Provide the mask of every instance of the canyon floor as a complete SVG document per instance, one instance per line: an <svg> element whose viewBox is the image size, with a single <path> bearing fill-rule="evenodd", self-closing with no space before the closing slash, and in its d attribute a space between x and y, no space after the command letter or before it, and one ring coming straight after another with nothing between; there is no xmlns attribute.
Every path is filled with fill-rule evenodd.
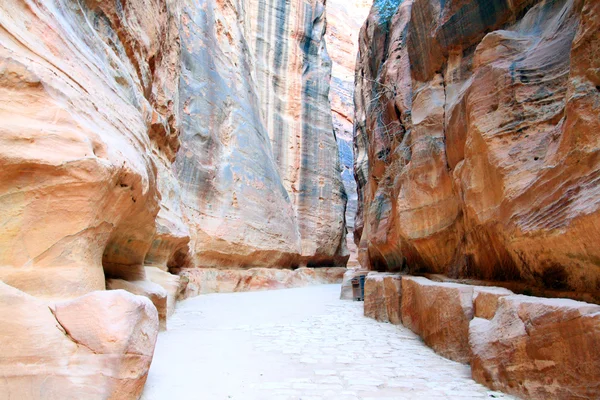
<svg viewBox="0 0 600 400"><path fill-rule="evenodd" d="M470 379L470 367L443 358L424 345L420 339L407 328L379 322L363 317L363 303L339 300L340 285L323 285L304 288L257 292L204 295L181 302L169 323L169 330L160 334L142 400L181 399L223 400L284 399L304 400L319 399L351 400L360 399L455 399L514 398L488 389Z"/></svg>

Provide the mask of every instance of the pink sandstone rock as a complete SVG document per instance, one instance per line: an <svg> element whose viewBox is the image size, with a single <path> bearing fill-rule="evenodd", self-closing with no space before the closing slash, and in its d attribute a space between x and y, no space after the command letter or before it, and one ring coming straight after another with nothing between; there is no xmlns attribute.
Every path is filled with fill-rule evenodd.
<svg viewBox="0 0 600 400"><path fill-rule="evenodd" d="M226 293L289 288L320 284L341 283L346 268L331 267L333 268L299 268L295 270L288 270L268 268L261 268L225 270L206 268L184 269L181 273L181 277L189 281L181 298L193 297L201 294L218 293Z"/></svg>
<svg viewBox="0 0 600 400"><path fill-rule="evenodd" d="M372 270L443 273L453 277L469 277L488 280L514 280L549 289L598 292L600 248L595 245L600 234L600 192L598 186L600 144L597 139L600 78L597 53L600 45L600 7L596 0L537 0L481 2L469 1L406 0L402 1L375 1L366 24L362 27L356 75L355 162L359 203L355 229L361 265Z"/></svg>
<svg viewBox="0 0 600 400"><path fill-rule="evenodd" d="M106 290L124 290L135 295L143 296L149 299L157 309L159 320L159 326L160 330L167 330L167 291L161 286L149 280L141 281L126 281L119 279L106 279Z"/></svg>
<svg viewBox="0 0 600 400"><path fill-rule="evenodd" d="M137 399L141 394L152 358L158 331L158 316L155 308L147 298L120 291L94 292L70 301L53 303L38 299L0 282L0 324L2 331L0 346L2 353L0 359L0 397L24 399Z"/></svg>
<svg viewBox="0 0 600 400"><path fill-rule="evenodd" d="M597 399L600 395L600 356L597 351L600 341L600 306L564 299L545 299L518 295L501 297L496 315L490 320L475 317L470 325L469 340L473 356L471 364L473 376L475 380L492 388L529 399Z"/></svg>
<svg viewBox="0 0 600 400"><path fill-rule="evenodd" d="M474 287L473 294L473 299L474 317L489 319L493 318L498 307L498 302L500 298L515 294L507 289L495 287Z"/></svg>
<svg viewBox="0 0 600 400"><path fill-rule="evenodd" d="M455 361L466 363L470 362L469 333L469 324L473 316L473 287L458 284L433 282L425 278L402 276L401 317L402 323L420 336L427 345L443 356Z"/></svg>
<svg viewBox="0 0 600 400"><path fill-rule="evenodd" d="M389 322L393 324L401 324L401 300L402 294L401 281L402 277L398 274L378 273L372 272L366 277L364 291L364 315L382 322Z"/></svg>

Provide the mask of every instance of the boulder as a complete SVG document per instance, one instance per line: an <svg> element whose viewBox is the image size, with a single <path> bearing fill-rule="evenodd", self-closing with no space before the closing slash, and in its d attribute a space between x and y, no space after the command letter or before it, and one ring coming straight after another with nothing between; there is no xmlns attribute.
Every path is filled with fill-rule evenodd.
<svg viewBox="0 0 600 400"><path fill-rule="evenodd" d="M422 277L411 277L403 276L402 280L401 313L402 323L422 338L424 342L442 356L458 362L466 363L470 360L469 337L469 323L473 316L473 287L459 284L434 282Z"/></svg>
<svg viewBox="0 0 600 400"><path fill-rule="evenodd" d="M475 380L492 388L529 399L600 399L600 332L600 306L566 299L547 299L517 295L500 297L495 316L490 320L475 318L470 325L469 341L472 351L472 373Z"/></svg>
<svg viewBox="0 0 600 400"><path fill-rule="evenodd" d="M158 312L160 327L161 330L166 330L167 324L167 298L168 294L166 290L161 286L148 280L132 281L127 281L119 279L106 279L106 286L107 290L125 290L133 294L146 297L152 301Z"/></svg>
<svg viewBox="0 0 600 400"><path fill-rule="evenodd" d="M401 300L401 276L397 274L370 272L366 278L365 282L364 315L382 322L390 322L394 324L401 324L400 308Z"/></svg>
<svg viewBox="0 0 600 400"><path fill-rule="evenodd" d="M69 301L55 303L43 301L0 282L0 346L2 353L0 360L0 398L25 400L32 399L57 400L100 399L138 399L141 395L153 355L158 329L158 317L156 309L148 299L122 290L112 291L97 291Z"/></svg>
<svg viewBox="0 0 600 400"><path fill-rule="evenodd" d="M166 272L159 268L155 267L145 267L146 275L148 280L157 284L164 288L167 294L167 317L171 316L175 310L176 301L183 292L187 283L187 279L183 279L179 276Z"/></svg>

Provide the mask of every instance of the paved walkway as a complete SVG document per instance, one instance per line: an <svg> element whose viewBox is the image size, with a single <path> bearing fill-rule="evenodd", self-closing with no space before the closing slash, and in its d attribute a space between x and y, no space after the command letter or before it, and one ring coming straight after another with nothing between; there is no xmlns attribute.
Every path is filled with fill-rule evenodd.
<svg viewBox="0 0 600 400"><path fill-rule="evenodd" d="M169 323L169 331L159 334L156 352L142 399L147 400L228 400L280 399L299 400L331 399L335 400L378 399L462 399L511 398L506 395L488 390L470 379L470 367L441 358L422 343L420 339L406 328L377 322L362 316L362 303L338 300L340 285L324 285L305 288L263 292L206 295L181 302Z"/></svg>

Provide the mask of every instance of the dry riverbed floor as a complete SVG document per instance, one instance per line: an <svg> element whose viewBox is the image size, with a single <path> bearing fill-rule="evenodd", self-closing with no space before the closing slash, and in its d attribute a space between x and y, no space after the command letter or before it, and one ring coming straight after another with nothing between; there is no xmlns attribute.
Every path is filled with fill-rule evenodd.
<svg viewBox="0 0 600 400"><path fill-rule="evenodd" d="M401 399L514 399L507 395L489 390L470 379L470 367L443 358L424 345L420 338L406 328L378 322L363 316L363 303L339 300L340 285L324 285L303 288L258 292L204 295L181 302L168 324L169 330L160 334L142 400L306 400L329 399L336 400Z"/></svg>

